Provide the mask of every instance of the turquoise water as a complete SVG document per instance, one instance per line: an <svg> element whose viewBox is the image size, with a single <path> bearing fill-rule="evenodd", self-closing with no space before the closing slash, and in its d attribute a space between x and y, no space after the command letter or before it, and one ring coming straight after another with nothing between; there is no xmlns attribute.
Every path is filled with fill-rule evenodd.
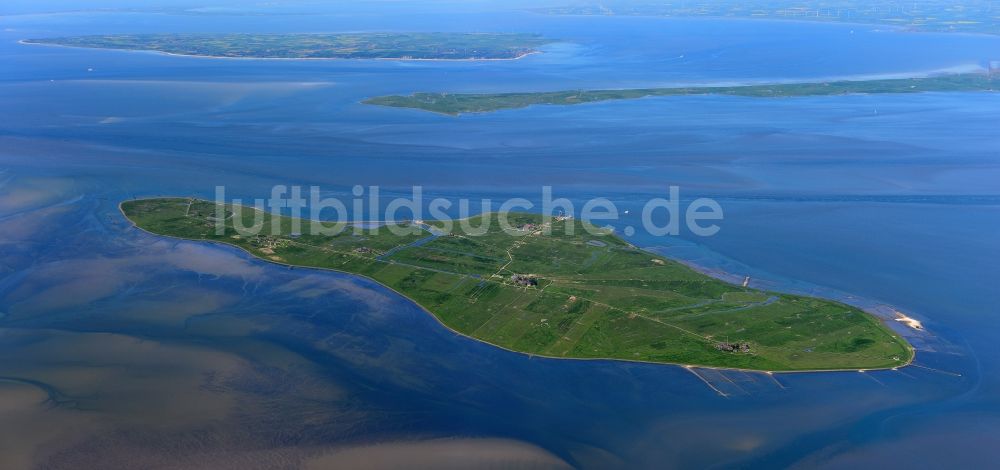
<svg viewBox="0 0 1000 470"><path fill-rule="evenodd" d="M825 97L773 100L727 97L659 98L564 107L540 107L456 118L359 104L367 96L418 91L509 91L886 76L972 69L996 58L1000 37L900 33L866 26L644 18L559 18L504 11L445 14L359 7L306 16L205 16L123 13L6 16L0 25L0 266L0 377L34 378L70 395L66 421L83 409L104 413L106 426L48 458L55 467L73 462L108 463L115 448L168 457L195 428L227 450L304 448L445 437L502 438L526 442L581 467L689 465L973 465L995 460L994 431L1000 423L996 278L1000 278L999 94L979 93ZM827 295L888 313L894 307L923 321L928 333L916 335L917 365L898 371L770 376L704 371L701 378L679 367L527 358L453 335L410 303L363 279L270 266L230 249L157 239L129 228L115 207L127 198L168 194L213 197L215 185L226 185L231 197L266 197L274 184L318 185L346 195L352 184L378 184L390 193L418 183L429 195L536 198L543 183L575 200L604 195L635 216L645 201L679 184L687 197L716 196L727 213L718 236L659 238L639 233L631 240L725 277L751 275L756 286ZM368 29L538 31L565 41L522 61L479 63L216 60L19 45L22 37L144 31L319 31ZM119 363L80 338L109 333L169 347L240 357L229 380L213 382L199 359L170 366ZM159 377L201 377L175 394L235 400L216 424L159 421L149 410L191 406L147 391L161 386L136 380L152 371ZM102 388L80 381L64 369L124 371ZM702 378L730 394L721 398Z"/></svg>

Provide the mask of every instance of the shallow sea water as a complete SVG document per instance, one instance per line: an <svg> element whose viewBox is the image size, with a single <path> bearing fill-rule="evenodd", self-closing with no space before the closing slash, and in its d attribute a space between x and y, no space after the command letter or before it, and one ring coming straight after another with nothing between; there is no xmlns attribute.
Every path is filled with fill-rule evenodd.
<svg viewBox="0 0 1000 470"><path fill-rule="evenodd" d="M1000 335L995 327L1000 272L999 96L985 93L855 96L766 100L725 97L658 98L567 107L540 107L456 118L359 104L365 96L420 91L492 91L645 86L895 75L976 67L995 56L1000 37L899 33L866 26L638 18L557 18L514 12L436 14L359 8L306 16L171 15L140 13L6 16L0 22L0 293L0 453L6 466L97 467L210 464L216 468L340 463L399 458L433 467L443 455L470 455L468 462L581 467L744 466L973 465L995 461L1000 421ZM690 370L670 366L530 358L453 335L413 304L364 279L265 264L233 249L165 240L131 229L116 208L127 198L160 195L211 196L221 183L232 197L267 197L272 184L315 184L344 195L355 184L379 184L389 193L417 184L436 196L537 198L543 183L575 201L604 195L632 213L617 225L633 225L644 201L678 184L686 197L717 197L727 214L719 234L711 238L634 236L632 241L723 276L751 275L756 286L824 295L887 311L895 307L923 321L928 331L910 338L919 349L916 365L897 371L776 375ZM520 61L481 63L216 60L19 45L21 37L145 31L440 30L535 30L566 41Z"/></svg>

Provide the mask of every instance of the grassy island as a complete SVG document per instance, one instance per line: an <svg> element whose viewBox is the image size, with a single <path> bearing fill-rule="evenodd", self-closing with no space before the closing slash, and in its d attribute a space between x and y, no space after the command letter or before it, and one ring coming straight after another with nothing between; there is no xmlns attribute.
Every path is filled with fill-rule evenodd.
<svg viewBox="0 0 1000 470"><path fill-rule="evenodd" d="M346 33L342 34L162 34L98 35L24 40L23 43L90 48L153 51L179 55L233 58L300 59L386 59L409 60L485 60L516 59L537 51L536 47L551 42L541 36L531 34L458 33Z"/></svg>
<svg viewBox="0 0 1000 470"><path fill-rule="evenodd" d="M541 92L469 94L434 93L417 93L405 96L397 95L375 97L364 100L365 104L416 109L451 115L491 112L506 109L514 109L537 105L571 105L612 100L620 100L667 96L720 95L767 98L860 94L871 94L969 91L993 91L997 81L995 75L988 73L967 73L918 78L820 82L733 86L682 87L604 90L580 90Z"/></svg>
<svg viewBox="0 0 1000 470"><path fill-rule="evenodd" d="M496 213L467 220L475 228L488 221L490 229L483 235L464 235L439 222L397 222L412 233L394 234L387 227L358 234L350 227L335 235L293 234L293 219L282 217L274 228L271 215L263 214L264 230L257 235L238 235L233 220L247 227L253 225L254 209L224 206L225 234L216 235L217 204L193 199L163 198L123 202L122 213L140 228L158 235L230 244L262 259L286 265L330 269L368 277L420 304L450 330L521 353L561 358L597 359L602 358L772 371L787 371L889 368L908 364L914 355L910 345L875 318L859 309L829 300L748 289L719 281L661 256L635 248L605 229L590 235L581 220L556 218L547 222L535 214L508 214L517 236L501 231Z"/></svg>

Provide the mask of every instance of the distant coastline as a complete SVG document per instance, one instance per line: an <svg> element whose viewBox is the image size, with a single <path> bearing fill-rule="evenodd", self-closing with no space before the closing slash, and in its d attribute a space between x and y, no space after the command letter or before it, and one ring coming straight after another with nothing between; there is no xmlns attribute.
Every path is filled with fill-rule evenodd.
<svg viewBox="0 0 1000 470"><path fill-rule="evenodd" d="M900 32L1000 35L1000 25L988 2L956 8L947 2L939 4L927 2L909 7L904 1L896 5L858 0L842 0L835 5L797 0L774 0L760 5L755 8L745 8L744 2L733 0L692 0L686 2L666 3L644 2L632 4L609 5L567 2L563 5L529 8L528 11L544 15L569 16L688 18L765 21L780 21L822 24L840 24L894 28Z"/></svg>

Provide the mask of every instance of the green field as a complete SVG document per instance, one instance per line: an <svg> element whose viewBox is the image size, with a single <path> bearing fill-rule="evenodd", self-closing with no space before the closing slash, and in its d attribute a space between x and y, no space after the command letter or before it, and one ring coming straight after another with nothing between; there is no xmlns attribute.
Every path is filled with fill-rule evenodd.
<svg viewBox="0 0 1000 470"><path fill-rule="evenodd" d="M535 34L459 33L345 33L341 34L166 34L98 35L24 40L25 43L91 48L154 51L182 55L239 58L328 59L468 60L514 59L536 51L537 47L552 41Z"/></svg>
<svg viewBox="0 0 1000 470"><path fill-rule="evenodd" d="M491 112L506 109L522 108L534 105L571 105L612 100L620 100L667 96L722 95L768 98L860 94L913 93L926 92L993 91L997 81L995 75L984 73L967 73L918 78L756 85L716 87L684 87L605 90L579 90L544 92L470 94L430 93L417 93L405 96L397 95L375 97L362 101L366 104L416 109L451 115Z"/></svg>
<svg viewBox="0 0 1000 470"><path fill-rule="evenodd" d="M283 264L330 269L366 276L412 299L454 331L510 350L560 358L604 358L773 371L889 368L908 364L914 355L911 347L876 318L856 308L828 300L747 289L711 278L676 262L636 248L606 230L590 234L579 219L545 221L536 214L509 214L510 224L520 229L515 236L500 230L497 213L469 220L474 228L487 219L491 230L480 236L464 235L438 223L432 235L430 226L419 222L398 224L414 233L392 234L387 227L358 234L350 227L336 235L311 235L305 220L299 235L292 235L292 218L282 217L275 232L270 215L263 214L264 229L259 236L239 235L233 226L234 207L225 206L226 233L215 235L216 203L191 199L165 198L123 202L121 212L139 227L154 234L232 244L262 259ZM245 208L240 215L242 226L252 226L254 210ZM737 345L736 351L722 350Z"/></svg>
<svg viewBox="0 0 1000 470"><path fill-rule="evenodd" d="M604 0L598 3L570 2L563 6L537 8L532 11L547 14L560 15L643 16L683 17L705 17L854 23L899 27L908 31L946 32L1000 34L1000 17L995 0L759 0L750 2L743 0L690 0L670 2Z"/></svg>

